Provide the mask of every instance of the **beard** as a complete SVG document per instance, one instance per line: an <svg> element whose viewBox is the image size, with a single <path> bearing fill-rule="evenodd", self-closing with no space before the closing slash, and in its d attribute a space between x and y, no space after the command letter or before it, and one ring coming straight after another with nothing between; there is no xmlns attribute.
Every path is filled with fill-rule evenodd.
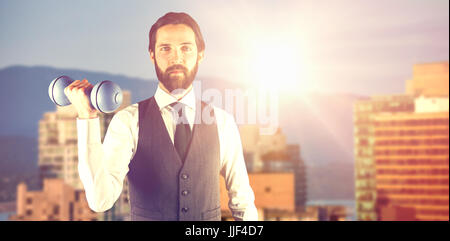
<svg viewBox="0 0 450 241"><path fill-rule="evenodd" d="M157 62L155 60L155 69L158 79L164 86L169 92L173 92L174 90L181 89L185 90L192 84L194 80L198 70L198 60L193 69L190 71L182 65L173 65L167 68L165 72L160 69ZM171 75L170 71L178 70L182 70L182 75Z"/></svg>

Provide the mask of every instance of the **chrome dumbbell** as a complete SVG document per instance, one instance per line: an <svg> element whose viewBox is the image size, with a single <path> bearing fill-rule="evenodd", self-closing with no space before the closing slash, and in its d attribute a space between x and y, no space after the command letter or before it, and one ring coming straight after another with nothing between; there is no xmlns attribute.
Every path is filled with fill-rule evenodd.
<svg viewBox="0 0 450 241"><path fill-rule="evenodd" d="M103 113L109 113L113 112L118 108L119 108L122 102L122 90L118 85L113 82L108 80L105 80L98 83L89 91L91 93L86 93L90 98L90 102L92 107ZM60 106L65 106L71 104L64 92L64 89L71 84L74 80L67 76L64 75L54 79L50 84L48 91L50 99L56 104Z"/></svg>

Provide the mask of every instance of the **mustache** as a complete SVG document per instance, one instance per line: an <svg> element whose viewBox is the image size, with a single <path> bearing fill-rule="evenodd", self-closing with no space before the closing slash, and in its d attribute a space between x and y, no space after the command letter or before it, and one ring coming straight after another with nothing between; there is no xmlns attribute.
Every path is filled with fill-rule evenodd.
<svg viewBox="0 0 450 241"><path fill-rule="evenodd" d="M173 65L169 67L166 70L167 73L175 70L181 70L186 73L187 73L187 68L182 65Z"/></svg>

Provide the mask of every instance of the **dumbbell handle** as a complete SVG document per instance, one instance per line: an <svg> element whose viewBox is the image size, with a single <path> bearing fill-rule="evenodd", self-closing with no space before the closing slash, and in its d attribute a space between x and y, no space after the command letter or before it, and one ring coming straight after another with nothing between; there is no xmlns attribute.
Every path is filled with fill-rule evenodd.
<svg viewBox="0 0 450 241"><path fill-rule="evenodd" d="M78 79L77 81L73 81L67 86L64 89L65 96L70 103L74 106L78 114L78 118L85 119L95 118L98 116L95 108L91 102L91 93L93 88L91 84L87 85L88 83L84 79L81 83ZM79 92L81 88L83 92Z"/></svg>
<svg viewBox="0 0 450 241"><path fill-rule="evenodd" d="M91 99L91 95L93 88L94 87L89 87L91 88L85 88L84 91L85 96L88 98L89 108L88 110L85 106L85 108L83 108L87 110L81 111L79 110L80 106L79 108L76 107L78 114L79 118L84 119L95 118L97 117L97 113L96 109L93 105ZM93 110L95 111L92 111Z"/></svg>

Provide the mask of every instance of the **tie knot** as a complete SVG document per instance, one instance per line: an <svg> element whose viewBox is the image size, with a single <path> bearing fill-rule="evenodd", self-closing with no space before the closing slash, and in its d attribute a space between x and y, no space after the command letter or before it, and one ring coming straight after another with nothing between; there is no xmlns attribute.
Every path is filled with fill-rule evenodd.
<svg viewBox="0 0 450 241"><path fill-rule="evenodd" d="M182 111L184 107L184 104L180 102L174 102L169 105L173 108L173 109L176 113L177 112L179 117L182 117L183 111Z"/></svg>

